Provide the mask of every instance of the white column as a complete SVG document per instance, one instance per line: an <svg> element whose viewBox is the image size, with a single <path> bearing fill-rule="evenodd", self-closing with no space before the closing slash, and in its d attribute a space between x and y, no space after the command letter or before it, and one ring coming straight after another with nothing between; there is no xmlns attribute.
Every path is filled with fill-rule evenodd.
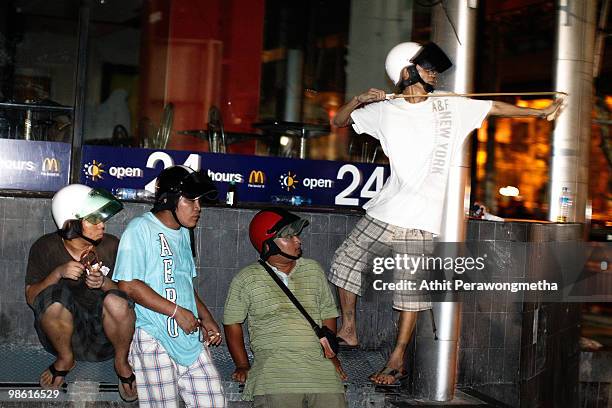
<svg viewBox="0 0 612 408"><path fill-rule="evenodd" d="M563 188L567 187L573 199L568 218L569 222L584 222L588 193L588 170L591 124L594 49L595 45L596 11L596 0L558 0L557 25L557 38L555 60L555 90L569 93L567 100L567 106L556 122L552 143L552 153L549 220L556 221L559 214L559 200Z"/></svg>
<svg viewBox="0 0 612 408"><path fill-rule="evenodd" d="M448 302L436 302L433 306L433 314L437 331L437 339L427 336L417 337L417 345L416 362L419 375L414 384L415 393L419 396L434 401L448 401L453 399L456 385L457 355L460 326L461 303L453 302L451 297ZM439 5L434 8L432 19L432 40L445 51L453 63L453 67L442 75L438 85L439 89L460 93L473 92L473 84L476 19L476 2L472 0L454 0L446 2L448 17ZM468 184L470 165L469 157L470 145L469 139L464 146L462 154L455 157L451 163L440 242L463 242L465 238L465 215L469 202L469 194L466 190ZM452 253L444 253L444 256L458 256L450 247Z"/></svg>
<svg viewBox="0 0 612 408"><path fill-rule="evenodd" d="M347 52L346 81L346 100L371 88L388 89L392 86L386 75L384 63L387 54L397 43L411 41L412 23L412 2L404 0L386 0L382 1L362 0L352 0L351 5L351 12Z"/></svg>

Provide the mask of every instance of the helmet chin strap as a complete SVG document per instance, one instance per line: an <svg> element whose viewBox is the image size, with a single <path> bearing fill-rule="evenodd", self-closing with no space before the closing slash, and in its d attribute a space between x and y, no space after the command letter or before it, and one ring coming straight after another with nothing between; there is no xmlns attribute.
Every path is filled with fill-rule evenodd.
<svg viewBox="0 0 612 408"><path fill-rule="evenodd" d="M400 83L402 90L417 83L421 83L424 89L428 93L434 92L434 86L424 81L417 71L416 65L411 65L407 67L409 76L408 79L402 80Z"/></svg>
<svg viewBox="0 0 612 408"><path fill-rule="evenodd" d="M189 228L181 223L176 214L176 210L174 207L171 211L172 215L175 220L180 226L185 228Z"/></svg>
<svg viewBox="0 0 612 408"><path fill-rule="evenodd" d="M94 240L88 237L87 237L81 233L78 235L83 239L95 246L96 246L100 243L102 239Z"/></svg>
<svg viewBox="0 0 612 408"><path fill-rule="evenodd" d="M269 242L265 242L264 245L267 244L269 248L265 253L261 254L261 258L265 261L267 261L268 260L270 256L276 255L280 255L285 257L291 260L296 260L301 258L303 254L299 253L301 254L297 256L290 255L282 251L276 244L273 240L274 239L270 239Z"/></svg>
<svg viewBox="0 0 612 408"><path fill-rule="evenodd" d="M300 258L301 258L302 255L301 254L297 256L293 256L281 251L278 254L283 256L287 258L292 260L296 260Z"/></svg>
<svg viewBox="0 0 612 408"><path fill-rule="evenodd" d="M82 225L80 220L76 220L70 224L68 228L58 230L59 234L63 239L70 240L74 239L78 237L81 238L95 246L96 246L100 243L102 239L94 240L88 237L83 234Z"/></svg>

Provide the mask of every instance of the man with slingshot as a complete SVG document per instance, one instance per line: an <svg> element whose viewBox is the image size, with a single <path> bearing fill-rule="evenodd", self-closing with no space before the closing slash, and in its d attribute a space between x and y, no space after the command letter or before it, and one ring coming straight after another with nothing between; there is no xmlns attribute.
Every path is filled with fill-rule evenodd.
<svg viewBox="0 0 612 408"><path fill-rule="evenodd" d="M387 55L385 64L386 72L400 93L388 95L382 90L372 88L353 98L339 109L330 124L340 127L351 125L358 134L366 133L378 139L389 160L391 173L381 191L364 206L366 213L336 252L328 276L329 280L338 287L342 313L342 326L338 332L339 340L347 347L358 347L355 316L356 298L365 292L365 275L373 258L379 255L381 247L399 247L404 254L418 256L432 252L434 236L440 234L444 200L452 157L460 154L463 143L471 132L480 127L487 116L536 117L553 121L562 110L563 98L559 98L543 109L524 108L497 101L469 99L463 96L434 91L438 75L453 65L444 53L434 42L423 45L407 41L396 46ZM418 312L431 309L431 303L422 297L410 297L394 291L393 308L400 311L396 344L384 367L369 377L376 385L398 385L407 374L404 367L405 353L415 325Z"/></svg>
<svg viewBox="0 0 612 408"><path fill-rule="evenodd" d="M40 385L44 388L60 388L76 360L85 361L103 361L114 357L114 365L119 381L119 394L124 401L131 402L137 399L135 377L127 359L135 321L133 304L111 279L119 241L115 236L104 233L106 221L123 208L122 204L106 191L78 184L73 184L63 188L56 193L52 201L52 214L58 230L43 236L34 243L30 250L25 281L25 294L27 303L34 310L36 331L44 348L55 355L56 359L40 376Z"/></svg>

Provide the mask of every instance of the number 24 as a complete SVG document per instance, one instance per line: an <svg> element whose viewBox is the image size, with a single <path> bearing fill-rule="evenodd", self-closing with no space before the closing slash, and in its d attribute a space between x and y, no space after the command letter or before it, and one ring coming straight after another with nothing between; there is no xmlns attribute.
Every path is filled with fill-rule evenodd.
<svg viewBox="0 0 612 408"><path fill-rule="evenodd" d="M344 179L344 176L348 173L352 176L352 180L348 187L338 194L335 199L335 204L338 205L359 206L359 198L349 198L348 196L356 190L361 181L361 173L357 167L351 164L344 164L339 170L337 176L338 180ZM384 183L384 167L376 167L364 185L360 192L360 198L372 198L381 190Z"/></svg>

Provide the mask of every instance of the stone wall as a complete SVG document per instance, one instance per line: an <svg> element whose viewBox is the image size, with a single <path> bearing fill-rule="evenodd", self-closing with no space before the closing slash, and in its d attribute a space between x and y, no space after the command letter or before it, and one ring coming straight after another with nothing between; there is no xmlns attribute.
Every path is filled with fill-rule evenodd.
<svg viewBox="0 0 612 408"><path fill-rule="evenodd" d="M34 344L38 342L33 326L33 314L25 302L24 283L29 248L36 239L42 235L56 230L51 214L51 199L38 198L0 197L0 342L10 342ZM257 260L257 255L248 238L248 225L256 210L240 209L204 208L196 231L198 280L199 292L215 317L220 320L227 290L232 277L243 267ZM317 260L325 270L329 268L333 253L360 217L352 215L303 212L299 214L310 221L310 225L302 235L305 256ZM125 203L125 208L107 223L107 232L119 237L130 220L150 208L147 204Z"/></svg>
<svg viewBox="0 0 612 408"><path fill-rule="evenodd" d="M457 382L460 387L468 387L512 406L576 406L578 397L578 362L579 310L578 305L524 302L508 295L502 298L481 295L464 298L459 346ZM0 197L0 344L39 344L33 326L33 316L24 299L24 280L29 247L40 235L57 230L51 218L50 199ZM243 267L257 260L257 256L248 239L248 225L256 210L244 209L205 208L196 231L198 280L199 292L216 318L220 321L228 286L233 276ZM501 223L471 220L468 226L468 240L488 242L500 249L503 242L542 242L580 239L580 226L547 224ZM329 268L333 254L358 220L359 215L306 212L298 213L311 223L302 236L305 256L317 260L325 271ZM395 340L397 313L391 310L391 296L370 289L357 302L359 335L362 346L389 352ZM500 264L504 272L519 277L531 277L551 272L552 265L543 264L536 254L526 252L521 259L507 259ZM151 208L146 204L126 203L125 209L107 223L107 232L120 236L130 219ZM417 324L417 335L431 329L429 313L422 313ZM419 370L412 365L416 352L413 341L408 359L411 371ZM537 337L534 342L534 321L537 317Z"/></svg>

